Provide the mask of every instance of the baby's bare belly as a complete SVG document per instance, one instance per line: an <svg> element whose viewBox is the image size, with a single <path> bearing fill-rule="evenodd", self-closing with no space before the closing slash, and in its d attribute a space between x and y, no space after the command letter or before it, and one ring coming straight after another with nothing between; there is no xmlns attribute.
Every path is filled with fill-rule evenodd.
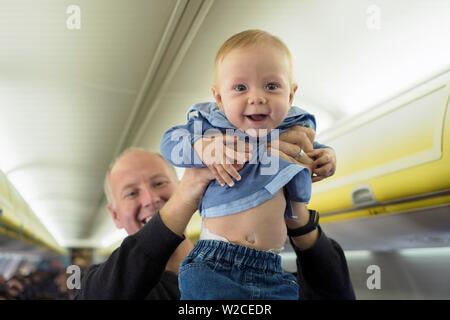
<svg viewBox="0 0 450 320"><path fill-rule="evenodd" d="M209 218L204 218L203 222L205 227L211 232L220 236L224 237L233 243L261 250L279 249L283 247L287 237L287 232L284 217L286 202L282 191L280 191L270 200L257 207L239 213L221 217Z"/></svg>

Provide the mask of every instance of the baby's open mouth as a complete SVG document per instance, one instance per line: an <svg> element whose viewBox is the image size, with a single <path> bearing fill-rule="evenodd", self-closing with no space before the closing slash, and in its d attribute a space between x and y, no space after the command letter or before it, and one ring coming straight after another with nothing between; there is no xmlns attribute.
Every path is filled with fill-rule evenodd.
<svg viewBox="0 0 450 320"><path fill-rule="evenodd" d="M253 121L262 121L266 119L267 117L267 115L263 114L254 114L252 115L247 115L246 117Z"/></svg>

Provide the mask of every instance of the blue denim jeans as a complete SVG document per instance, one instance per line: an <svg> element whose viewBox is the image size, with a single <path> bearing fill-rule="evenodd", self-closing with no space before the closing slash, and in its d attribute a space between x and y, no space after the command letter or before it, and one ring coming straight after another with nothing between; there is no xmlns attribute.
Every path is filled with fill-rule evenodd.
<svg viewBox="0 0 450 320"><path fill-rule="evenodd" d="M179 283L182 300L225 300L229 299L242 300L261 300L265 299L280 300L297 300L299 296L299 287L295 277L291 274L283 271L281 267L281 256L272 252L262 251L218 240L199 240L192 251L181 264L179 276Z"/></svg>

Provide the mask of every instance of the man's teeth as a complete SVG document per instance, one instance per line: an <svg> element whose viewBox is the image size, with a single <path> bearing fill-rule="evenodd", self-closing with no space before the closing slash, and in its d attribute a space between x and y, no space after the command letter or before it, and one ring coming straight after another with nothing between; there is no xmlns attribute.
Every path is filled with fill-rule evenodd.
<svg viewBox="0 0 450 320"><path fill-rule="evenodd" d="M150 216L146 218L143 220L143 223L145 224L153 217Z"/></svg>

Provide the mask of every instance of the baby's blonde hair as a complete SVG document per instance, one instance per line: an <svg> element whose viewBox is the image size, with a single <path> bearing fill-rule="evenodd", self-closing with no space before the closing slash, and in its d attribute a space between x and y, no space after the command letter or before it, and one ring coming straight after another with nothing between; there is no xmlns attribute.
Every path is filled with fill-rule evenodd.
<svg viewBox="0 0 450 320"><path fill-rule="evenodd" d="M292 58L290 51L283 41L277 37L265 31L256 29L251 29L236 34L226 40L222 45L216 54L214 66L214 85L217 85L218 73L218 66L228 53L229 54L233 49L255 47L263 45L270 45L281 50L286 56L288 58L289 80L291 84L293 83Z"/></svg>

